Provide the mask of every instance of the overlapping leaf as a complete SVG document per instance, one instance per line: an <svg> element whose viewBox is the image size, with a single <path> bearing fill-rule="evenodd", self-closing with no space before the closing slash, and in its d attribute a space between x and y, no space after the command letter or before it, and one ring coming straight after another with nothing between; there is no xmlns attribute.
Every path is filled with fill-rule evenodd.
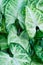
<svg viewBox="0 0 43 65"><path fill-rule="evenodd" d="M43 62L43 37L41 41L40 39L34 47L36 54Z"/></svg>
<svg viewBox="0 0 43 65"><path fill-rule="evenodd" d="M12 45L14 44L11 44L10 47L12 54L14 55L13 60L15 64L16 65L30 65L31 61L30 57L28 55L25 51L20 45L16 44Z"/></svg>
<svg viewBox="0 0 43 65"><path fill-rule="evenodd" d="M0 52L0 65L11 65L11 59L8 54L4 53L5 52Z"/></svg>
<svg viewBox="0 0 43 65"><path fill-rule="evenodd" d="M26 51L30 51L27 49L30 47L29 42L29 41L24 38L22 38L18 36L17 37L17 32L14 26L12 26L12 28L10 30L8 37L8 44L12 43L16 43L21 45ZM24 42L24 40L25 40L25 41Z"/></svg>
<svg viewBox="0 0 43 65"><path fill-rule="evenodd" d="M14 23L16 18L19 19L20 22L19 22L22 27L23 27L24 22L23 24L24 20L24 12L25 14L24 10L26 2L25 0L10 0L6 6L5 11L6 21L7 29L9 25Z"/></svg>
<svg viewBox="0 0 43 65"><path fill-rule="evenodd" d="M43 0L39 0L36 6L39 10L43 11Z"/></svg>
<svg viewBox="0 0 43 65"><path fill-rule="evenodd" d="M23 38L29 40L29 37L26 31L24 31L20 34L20 38Z"/></svg>
<svg viewBox="0 0 43 65"><path fill-rule="evenodd" d="M43 15L40 11L35 8L32 9L27 6L26 9L26 16L25 23L27 31L30 37L34 37L36 32L36 27L38 26L41 31L43 32Z"/></svg>
<svg viewBox="0 0 43 65"><path fill-rule="evenodd" d="M43 0L0 0L0 65L43 65L43 64L41 64L37 62L34 62L39 59L40 60L41 60L40 63L42 61L43 63L43 41L40 42L40 40L43 40ZM36 27L40 28L38 29L40 30L36 31ZM38 58L38 59L36 58L37 56ZM19 35L17 34L20 33ZM6 52L8 53L3 53ZM20 27L19 25L20 23ZM31 36L31 40L30 38ZM1 52L2 51L4 52Z"/></svg>
<svg viewBox="0 0 43 65"><path fill-rule="evenodd" d="M1 52L0 53L0 65L16 65L17 64L15 60L8 55L7 53Z"/></svg>
<svg viewBox="0 0 43 65"><path fill-rule="evenodd" d="M3 13L4 15L5 10L4 10L6 5L8 2L8 0L0 0L0 9L1 13Z"/></svg>

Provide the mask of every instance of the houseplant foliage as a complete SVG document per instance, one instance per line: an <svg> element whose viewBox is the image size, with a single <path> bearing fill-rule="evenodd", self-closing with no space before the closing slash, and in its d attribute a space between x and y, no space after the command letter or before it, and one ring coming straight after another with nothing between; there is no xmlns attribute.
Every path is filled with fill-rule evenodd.
<svg viewBox="0 0 43 65"><path fill-rule="evenodd" d="M0 65L43 65L43 0L0 0Z"/></svg>

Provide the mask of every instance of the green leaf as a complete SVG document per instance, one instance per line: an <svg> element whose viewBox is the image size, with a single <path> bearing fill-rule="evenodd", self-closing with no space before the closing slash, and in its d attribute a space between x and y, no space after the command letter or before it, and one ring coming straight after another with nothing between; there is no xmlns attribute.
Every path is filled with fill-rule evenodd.
<svg viewBox="0 0 43 65"><path fill-rule="evenodd" d="M8 2L8 0L0 0L0 9L1 13L6 14L4 12L6 11L4 10L6 5Z"/></svg>
<svg viewBox="0 0 43 65"><path fill-rule="evenodd" d="M26 29L30 37L34 37L36 31L35 28L36 24L34 24L36 21L34 15L32 11L29 7L26 7L26 17L25 21Z"/></svg>
<svg viewBox="0 0 43 65"><path fill-rule="evenodd" d="M35 51L38 57L43 61L43 51L42 47L41 47L37 45L35 47Z"/></svg>
<svg viewBox="0 0 43 65"><path fill-rule="evenodd" d="M7 39L4 37L0 35L0 46L1 50L3 50L7 48L8 48L8 46Z"/></svg>
<svg viewBox="0 0 43 65"><path fill-rule="evenodd" d="M32 60L31 65L43 65L37 62L33 62Z"/></svg>
<svg viewBox="0 0 43 65"><path fill-rule="evenodd" d="M39 30L36 32L35 38L34 36L35 40L38 39L42 38L43 36L43 32Z"/></svg>
<svg viewBox="0 0 43 65"><path fill-rule="evenodd" d="M9 25L13 24L15 22L16 18L19 19L21 26L22 26L24 19L23 21L24 17L23 14L24 16L23 12L24 14L23 10L24 12L24 6L26 2L25 0L10 0L6 6L5 11L6 22L7 30L9 27ZM12 12L12 13L11 14L11 12Z"/></svg>
<svg viewBox="0 0 43 65"><path fill-rule="evenodd" d="M0 52L0 65L11 65L11 59L8 54L4 53L5 52Z"/></svg>
<svg viewBox="0 0 43 65"><path fill-rule="evenodd" d="M39 10L43 11L43 0L39 0L36 6Z"/></svg>
<svg viewBox="0 0 43 65"><path fill-rule="evenodd" d="M0 0L0 65L43 65L43 0Z"/></svg>
<svg viewBox="0 0 43 65"><path fill-rule="evenodd" d="M16 65L15 62L17 62L6 53L2 52L0 52L0 65Z"/></svg>
<svg viewBox="0 0 43 65"><path fill-rule="evenodd" d="M33 38L35 36L36 30L37 25L42 32L43 32L43 15L40 11L35 8L31 9L33 8L29 8L27 5L26 10L26 17L25 21L26 29L30 37Z"/></svg>
<svg viewBox="0 0 43 65"><path fill-rule="evenodd" d="M15 52L15 54L14 57L12 58L7 54L3 52L0 52L0 65L26 65L26 64L29 65L31 61L30 57L28 57L28 55L23 50L20 46L17 46L18 45L15 46L12 49L14 48L15 51L17 51L17 53ZM18 51L20 47L20 50L18 54ZM19 48L18 47L19 47ZM12 50L13 51L13 50Z"/></svg>
<svg viewBox="0 0 43 65"><path fill-rule="evenodd" d="M41 44L40 42L37 43L38 44L34 46L34 47L36 54L42 61L43 63L43 42L41 40ZM40 43L40 46L39 44Z"/></svg>
<svg viewBox="0 0 43 65"><path fill-rule="evenodd" d="M26 31L24 30L20 35L20 37L25 39L29 40L29 37Z"/></svg>
<svg viewBox="0 0 43 65"><path fill-rule="evenodd" d="M12 45L14 44L11 44L10 47L12 53L14 57L13 58L14 64L17 65L30 65L31 61L30 57L28 55L25 51L20 45L16 44Z"/></svg>
<svg viewBox="0 0 43 65"><path fill-rule="evenodd" d="M6 6L9 1L7 0L2 0L3 7Z"/></svg>
<svg viewBox="0 0 43 65"><path fill-rule="evenodd" d="M18 12L18 17L17 17L19 21L19 23L23 30L25 26L25 9L26 3L24 3L21 8Z"/></svg>
<svg viewBox="0 0 43 65"><path fill-rule="evenodd" d="M2 8L2 0L0 0L0 12Z"/></svg>
<svg viewBox="0 0 43 65"><path fill-rule="evenodd" d="M2 16L0 11L0 26L1 28L2 20Z"/></svg>
<svg viewBox="0 0 43 65"><path fill-rule="evenodd" d="M12 43L16 43L21 45L27 52L28 50L29 47L30 49L29 41L24 38L19 38L21 37L17 36L17 34L16 30L14 26L12 26L12 28L10 30L8 37L8 44Z"/></svg>

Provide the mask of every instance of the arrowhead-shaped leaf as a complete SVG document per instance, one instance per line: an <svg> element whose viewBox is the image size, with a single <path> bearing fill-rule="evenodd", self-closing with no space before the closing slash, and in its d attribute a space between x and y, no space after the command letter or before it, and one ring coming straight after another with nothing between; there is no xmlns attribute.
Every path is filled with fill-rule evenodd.
<svg viewBox="0 0 43 65"><path fill-rule="evenodd" d="M43 32L43 13L38 10L35 8L32 9L27 6L26 9L26 16L25 23L27 31L29 35L29 36L33 38L35 36L36 30L37 25L42 32Z"/></svg>
<svg viewBox="0 0 43 65"><path fill-rule="evenodd" d="M31 61L30 57L28 55L25 51L20 45L16 44L13 45L12 43L10 46L10 49L14 57L13 58L14 64L17 65L30 65Z"/></svg>
<svg viewBox="0 0 43 65"><path fill-rule="evenodd" d="M24 10L26 3L26 1L24 0L10 0L6 6L5 11L6 21L7 29L9 26L10 25L14 23L16 19L18 19L21 26L23 27L24 22L23 24L24 21L24 17L25 11L24 13L25 9Z"/></svg>
<svg viewBox="0 0 43 65"><path fill-rule="evenodd" d="M11 26L13 27L11 28L8 36L8 44L12 43L16 43L21 45L27 52L29 47L30 49L29 41L24 38L22 38L18 36L17 37L17 33L15 27Z"/></svg>

